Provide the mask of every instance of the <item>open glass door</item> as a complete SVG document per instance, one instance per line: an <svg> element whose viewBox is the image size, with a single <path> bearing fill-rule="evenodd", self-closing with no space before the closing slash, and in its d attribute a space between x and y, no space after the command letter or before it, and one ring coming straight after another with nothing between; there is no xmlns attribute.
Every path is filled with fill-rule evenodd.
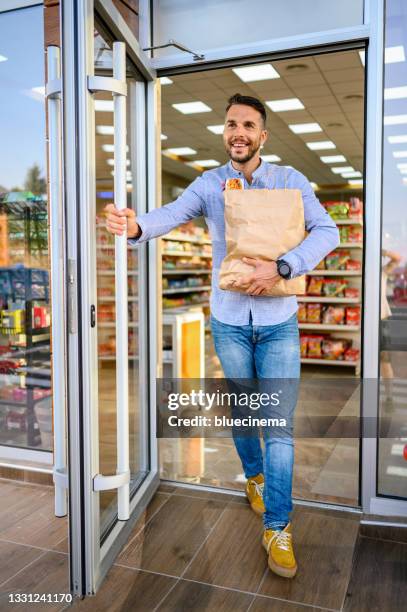
<svg viewBox="0 0 407 612"><path fill-rule="evenodd" d="M103 210L107 203L114 202L117 208L133 207L139 214L147 210L147 191L151 202L154 198L153 182L149 179L147 153L154 160L154 138L155 80L133 34L111 0L80 0L75 3L63 2L62 20L64 171L66 211L67 273L67 327L70 496L70 541L72 589L78 596L95 593L105 574L158 485L154 421L150 419L150 407L155 404L153 387L150 383L150 364L156 364L155 343L155 309L148 299L148 262L146 246L140 248L128 247L125 236L112 238L105 229Z"/></svg>

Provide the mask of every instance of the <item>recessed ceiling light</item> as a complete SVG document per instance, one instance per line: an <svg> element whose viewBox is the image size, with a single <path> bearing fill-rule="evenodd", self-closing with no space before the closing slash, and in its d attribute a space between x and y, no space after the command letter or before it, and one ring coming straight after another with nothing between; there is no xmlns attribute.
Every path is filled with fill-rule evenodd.
<svg viewBox="0 0 407 612"><path fill-rule="evenodd" d="M114 135L114 126L113 126L100 125L96 126L96 132L101 135Z"/></svg>
<svg viewBox="0 0 407 612"><path fill-rule="evenodd" d="M407 163L403 162L404 163L397 163L397 168L401 170L403 169L407 169Z"/></svg>
<svg viewBox="0 0 407 612"><path fill-rule="evenodd" d="M186 164L190 166L199 166L203 168L207 168L220 166L220 162L216 160L212 159L207 159L205 160L195 160L192 162L187 162Z"/></svg>
<svg viewBox="0 0 407 612"><path fill-rule="evenodd" d="M401 87L384 88L384 99L386 100L407 98L407 86L403 86Z"/></svg>
<svg viewBox="0 0 407 612"><path fill-rule="evenodd" d="M39 94L43 96L45 96L45 87L43 86L37 86L39 87L34 87L30 90L33 91L35 93Z"/></svg>
<svg viewBox="0 0 407 612"><path fill-rule="evenodd" d="M212 109L201 101L196 102L180 103L172 104L173 108L174 108L183 114L190 114L206 112L210 112Z"/></svg>
<svg viewBox="0 0 407 612"><path fill-rule="evenodd" d="M407 134L405 135L399 135L389 136L388 138L388 142L391 144L400 144L407 143Z"/></svg>
<svg viewBox="0 0 407 612"><path fill-rule="evenodd" d="M286 66L285 70L290 72L294 72L296 73L305 71L309 69L308 65L299 63L295 64L291 64L287 66Z"/></svg>
<svg viewBox="0 0 407 612"><path fill-rule="evenodd" d="M6 56L0 55L0 62L3 62L8 60L8 58Z"/></svg>
<svg viewBox="0 0 407 612"><path fill-rule="evenodd" d="M344 177L342 178L362 178L362 173L358 171L354 171L352 172L345 172L340 174Z"/></svg>
<svg viewBox="0 0 407 612"><path fill-rule="evenodd" d="M168 138L169 137L163 134L161 134L161 140L164 141L162 140L167 140Z"/></svg>
<svg viewBox="0 0 407 612"><path fill-rule="evenodd" d="M405 151L394 151L393 153L393 157L396 158L403 158L407 157L407 150L403 150Z"/></svg>
<svg viewBox="0 0 407 612"><path fill-rule="evenodd" d="M164 150L163 153L166 154L183 156L188 155L194 155L198 152L197 151L189 147L179 147L175 148L169 148Z"/></svg>
<svg viewBox="0 0 407 612"><path fill-rule="evenodd" d="M341 167L335 167L331 168L331 171L336 174L341 174L347 172L353 172L354 170L354 168L350 166L343 166Z"/></svg>
<svg viewBox="0 0 407 612"><path fill-rule="evenodd" d="M391 115L387 116L384 116L384 125L392 125L407 124L407 115Z"/></svg>
<svg viewBox="0 0 407 612"><path fill-rule="evenodd" d="M220 125L215 125L207 126L207 129L213 133L214 134L218 135L223 134L224 128L224 124L218 124Z"/></svg>
<svg viewBox="0 0 407 612"><path fill-rule="evenodd" d="M115 149L114 144L102 144L102 150L108 153L114 153ZM126 146L126 150L128 153L129 148L130 147Z"/></svg>
<svg viewBox="0 0 407 612"><path fill-rule="evenodd" d="M166 77L161 77L160 80L161 85L168 85L173 83L173 82L170 78Z"/></svg>
<svg viewBox="0 0 407 612"><path fill-rule="evenodd" d="M280 162L281 160L282 159L278 156L274 154L265 155L261 154L261 158L266 162Z"/></svg>
<svg viewBox="0 0 407 612"><path fill-rule="evenodd" d="M320 159L323 163L328 163L326 164L334 163L347 162L346 158L342 155L334 155L330 156L321 156Z"/></svg>
<svg viewBox="0 0 407 612"><path fill-rule="evenodd" d="M362 65L365 66L365 52L366 51L362 50L358 52L360 53L359 54Z"/></svg>
<svg viewBox="0 0 407 612"><path fill-rule="evenodd" d="M317 123L305 123L303 124L291 124L288 126L292 132L296 134L311 133L318 132L322 132L322 130L321 126Z"/></svg>
<svg viewBox="0 0 407 612"><path fill-rule="evenodd" d="M363 185L363 180L361 179L350 179L349 181L348 179L348 184L351 185L356 186Z"/></svg>
<svg viewBox="0 0 407 612"><path fill-rule="evenodd" d="M310 142L306 143L306 145L309 149L314 150L320 150L335 149L336 145L331 141L318 141L314 142Z"/></svg>
<svg viewBox="0 0 407 612"><path fill-rule="evenodd" d="M110 158L106 160L107 164L111 166L114 166L114 159ZM129 166L130 164L130 160L126 160L126 166Z"/></svg>
<svg viewBox="0 0 407 612"><path fill-rule="evenodd" d="M250 82L281 78L279 74L273 67L270 63L236 68L232 68L233 72L244 82Z"/></svg>
<svg viewBox="0 0 407 612"><path fill-rule="evenodd" d="M281 112L293 110L300 110L305 108L301 101L297 98L289 98L291 99L286 99L266 101L266 105L274 112Z"/></svg>
<svg viewBox="0 0 407 612"><path fill-rule="evenodd" d="M401 44L400 46L385 47L385 63L387 64L392 63L396 63L405 61L405 55L404 48Z"/></svg>
<svg viewBox="0 0 407 612"><path fill-rule="evenodd" d="M113 100L95 100L95 111L109 112L113 112L114 110L114 104Z"/></svg>

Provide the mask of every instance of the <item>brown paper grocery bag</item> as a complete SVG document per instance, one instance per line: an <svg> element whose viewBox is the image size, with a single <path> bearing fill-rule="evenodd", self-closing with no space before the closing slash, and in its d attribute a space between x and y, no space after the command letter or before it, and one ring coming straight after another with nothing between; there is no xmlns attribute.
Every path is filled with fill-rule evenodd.
<svg viewBox="0 0 407 612"><path fill-rule="evenodd" d="M225 226L227 253L220 267L219 285L221 289L244 292L244 288L234 288L233 283L254 272L254 268L242 261L243 256L272 261L285 254L303 241L305 236L304 210L301 189L224 189L225 207ZM274 296L286 296L305 293L305 275L289 280L280 279L265 295Z"/></svg>

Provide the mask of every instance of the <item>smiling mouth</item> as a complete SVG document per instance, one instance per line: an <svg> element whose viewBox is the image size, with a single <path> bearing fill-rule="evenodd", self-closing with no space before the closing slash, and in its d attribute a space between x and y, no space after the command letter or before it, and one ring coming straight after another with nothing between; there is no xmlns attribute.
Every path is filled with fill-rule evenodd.
<svg viewBox="0 0 407 612"><path fill-rule="evenodd" d="M248 144L246 143L232 143L232 148L237 151L242 150L247 147L248 147Z"/></svg>

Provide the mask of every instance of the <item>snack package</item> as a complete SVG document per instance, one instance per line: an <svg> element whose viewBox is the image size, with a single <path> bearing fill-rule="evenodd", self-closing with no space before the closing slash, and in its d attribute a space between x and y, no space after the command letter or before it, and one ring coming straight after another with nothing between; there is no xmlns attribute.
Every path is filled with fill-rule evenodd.
<svg viewBox="0 0 407 612"><path fill-rule="evenodd" d="M328 337L323 340L322 345L322 353L324 358L330 360L342 360L344 356L345 351L349 345L348 341L344 339L340 339L331 337Z"/></svg>
<svg viewBox="0 0 407 612"><path fill-rule="evenodd" d="M307 345L308 345L307 356L310 358L322 358L322 343L325 336L319 335L309 335Z"/></svg>
<svg viewBox="0 0 407 612"><path fill-rule="evenodd" d="M360 271L361 269L361 261L352 259L349 259L346 263L346 270Z"/></svg>
<svg viewBox="0 0 407 612"><path fill-rule="evenodd" d="M330 201L323 204L330 215L332 219L347 219L349 211L349 204L346 202L332 202Z"/></svg>
<svg viewBox="0 0 407 612"><path fill-rule="evenodd" d="M300 335L300 354L301 358L305 358L307 357L308 337L307 335Z"/></svg>
<svg viewBox="0 0 407 612"><path fill-rule="evenodd" d="M360 293L359 288L351 287L346 287L344 290L344 296L347 298L359 299L360 295Z"/></svg>
<svg viewBox="0 0 407 612"><path fill-rule="evenodd" d="M350 347L348 348L347 348L344 354L344 360L347 361L358 361L360 356L360 350L355 348Z"/></svg>
<svg viewBox="0 0 407 612"><path fill-rule="evenodd" d="M343 250L339 249L332 252L326 256L325 261L326 265L326 269L332 269L336 270L345 269L346 264L348 260L349 260L351 256L349 250Z"/></svg>
<svg viewBox="0 0 407 612"><path fill-rule="evenodd" d="M350 225L349 227L348 225L348 236L347 241L353 243L362 243L363 239L363 235L362 230L359 226Z"/></svg>
<svg viewBox="0 0 407 612"><path fill-rule="evenodd" d="M315 267L314 269L319 270L324 270L325 268L325 259L322 259Z"/></svg>
<svg viewBox="0 0 407 612"><path fill-rule="evenodd" d="M322 319L322 323L332 325L341 325L344 323L345 315L345 307L339 306L330 305L323 308Z"/></svg>
<svg viewBox="0 0 407 612"><path fill-rule="evenodd" d="M322 291L324 282L324 278L315 276L310 278L307 290L307 294L312 296L313 295L318 295L316 296L322 295Z"/></svg>
<svg viewBox="0 0 407 612"><path fill-rule="evenodd" d="M308 304L307 305L307 322L310 323L320 323L321 321L321 317L322 307L320 303L310 303Z"/></svg>
<svg viewBox="0 0 407 612"><path fill-rule="evenodd" d="M307 311L306 304L302 302L300 302L297 314L299 324L300 323L306 323L307 321Z"/></svg>
<svg viewBox="0 0 407 612"><path fill-rule="evenodd" d="M339 227L340 241L341 243L345 243L348 242L349 226L344 225Z"/></svg>
<svg viewBox="0 0 407 612"><path fill-rule="evenodd" d="M226 181L225 185L225 189L244 189L244 184L243 179L237 178L230 178Z"/></svg>
<svg viewBox="0 0 407 612"><path fill-rule="evenodd" d="M349 218L357 219L362 217L363 209L363 204L362 202L359 198L355 197L351 197L349 201Z"/></svg>
<svg viewBox="0 0 407 612"><path fill-rule="evenodd" d="M330 297L343 297L343 292L347 285L347 281L341 277L337 279L325 279L323 285L323 295Z"/></svg>
<svg viewBox="0 0 407 612"><path fill-rule="evenodd" d="M346 325L356 325L356 326L360 325L360 319L361 315L360 306L357 306L353 307L347 307L346 310Z"/></svg>

